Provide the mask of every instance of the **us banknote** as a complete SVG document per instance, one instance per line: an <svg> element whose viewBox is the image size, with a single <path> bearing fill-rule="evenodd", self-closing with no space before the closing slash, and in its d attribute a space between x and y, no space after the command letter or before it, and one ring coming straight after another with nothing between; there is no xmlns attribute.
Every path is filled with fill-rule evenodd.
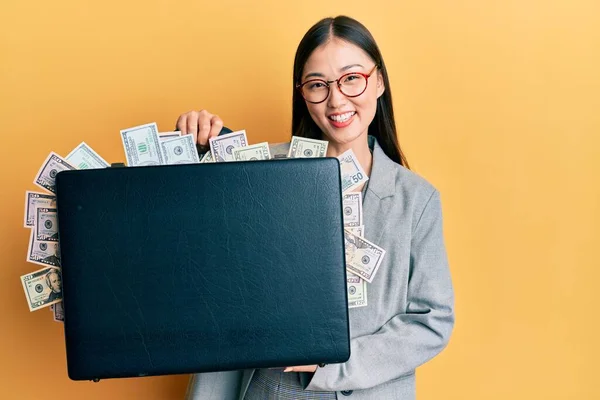
<svg viewBox="0 0 600 400"><path fill-rule="evenodd" d="M325 157L327 152L328 145L328 141L306 138L302 137L292 136L288 153L288 158L308 158Z"/></svg>
<svg viewBox="0 0 600 400"><path fill-rule="evenodd" d="M343 209L344 227L354 227L359 226L363 224L362 197L362 192L351 192L343 194Z"/></svg>
<svg viewBox="0 0 600 400"><path fill-rule="evenodd" d="M171 132L160 132L158 133L160 141L166 140L182 136L181 133L181 131L175 131Z"/></svg>
<svg viewBox="0 0 600 400"><path fill-rule="evenodd" d="M97 153L89 146L84 142L82 142L64 158L64 159L77 169L81 170L88 169L96 169L109 167L109 163L107 162Z"/></svg>
<svg viewBox="0 0 600 400"><path fill-rule="evenodd" d="M34 311L62 301L62 290L61 273L58 268L47 267L21 276L21 282L23 287L30 311Z"/></svg>
<svg viewBox="0 0 600 400"><path fill-rule="evenodd" d="M53 314L54 321L59 322L64 322L64 313L63 302L62 301L56 303L51 306Z"/></svg>
<svg viewBox="0 0 600 400"><path fill-rule="evenodd" d="M36 239L38 241L47 241L58 242L57 208L46 208L38 207L37 210L36 221L35 225Z"/></svg>
<svg viewBox="0 0 600 400"><path fill-rule="evenodd" d="M165 164L169 165L180 164L186 164L199 163L200 161L196 146L191 135L185 135L183 136L179 136L169 139L161 140L160 145L161 151L164 157Z"/></svg>
<svg viewBox="0 0 600 400"><path fill-rule="evenodd" d="M211 150L213 160L216 162L232 161L234 160L233 151L234 148L247 146L248 142L245 130L241 130L214 137L209 139L210 150Z"/></svg>
<svg viewBox="0 0 600 400"><path fill-rule="evenodd" d="M26 191L25 202L25 210L24 227L29 228L35 226L36 216L37 218L36 210L38 207L47 208L56 208L56 196L48 194L31 191Z"/></svg>
<svg viewBox="0 0 600 400"><path fill-rule="evenodd" d="M31 229L30 237L26 261L37 264L48 266L59 267L61 266L59 241L45 241L37 240L35 229Z"/></svg>
<svg viewBox="0 0 600 400"><path fill-rule="evenodd" d="M380 266L385 255L385 250L371 242L346 230L344 230L346 258L346 266L347 270L361 277L370 283L372 282Z"/></svg>
<svg viewBox="0 0 600 400"><path fill-rule="evenodd" d="M342 185L342 191L345 192L349 191L365 183L369 179L351 148L338 157L340 162L340 166Z"/></svg>
<svg viewBox="0 0 600 400"><path fill-rule="evenodd" d="M125 129L120 131L128 167L161 165L165 164L163 156L160 147L160 141L158 135L158 131L156 122Z"/></svg>
<svg viewBox="0 0 600 400"><path fill-rule="evenodd" d="M40 168L34 180L34 184L53 193L56 193L55 180L58 173L65 170L73 170L77 169L57 154L53 152L51 152Z"/></svg>
<svg viewBox="0 0 600 400"><path fill-rule="evenodd" d="M271 159L271 155L269 150L269 146L267 142L263 142L257 144L234 148L232 151L233 156L235 161L245 161L266 160Z"/></svg>
<svg viewBox="0 0 600 400"><path fill-rule="evenodd" d="M207 151L209 152L206 152L200 161L200 163L213 163L214 161L212 157L212 155L211 151Z"/></svg>
<svg viewBox="0 0 600 400"><path fill-rule="evenodd" d="M347 279L348 301L348 307L350 308L363 307L368 305L367 294L367 284L365 280L354 274L347 272Z"/></svg>

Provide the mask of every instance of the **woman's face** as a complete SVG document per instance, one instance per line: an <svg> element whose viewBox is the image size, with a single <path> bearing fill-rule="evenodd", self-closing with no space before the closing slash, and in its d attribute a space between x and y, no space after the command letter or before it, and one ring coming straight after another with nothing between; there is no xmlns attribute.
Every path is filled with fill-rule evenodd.
<svg viewBox="0 0 600 400"><path fill-rule="evenodd" d="M367 80L367 87L364 93L357 97L347 97L341 93L335 82L330 84L329 95L326 100L318 104L306 102L308 110L312 118L322 131L327 140L340 144L350 144L360 138L365 138L368 133L368 127L375 116L378 97L382 95L385 89L381 75L377 68ZM360 48L355 45L337 38L333 39L315 49L305 64L301 82L317 78L332 81L349 72L357 72L368 74L375 67L375 62Z"/></svg>

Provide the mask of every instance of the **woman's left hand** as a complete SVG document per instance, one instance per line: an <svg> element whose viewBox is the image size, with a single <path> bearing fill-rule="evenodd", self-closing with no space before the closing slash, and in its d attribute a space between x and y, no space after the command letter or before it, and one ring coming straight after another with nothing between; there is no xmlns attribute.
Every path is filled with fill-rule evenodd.
<svg viewBox="0 0 600 400"><path fill-rule="evenodd" d="M286 367L283 372L310 372L314 373L316 370L318 366L316 365L308 365L306 366L302 366Z"/></svg>

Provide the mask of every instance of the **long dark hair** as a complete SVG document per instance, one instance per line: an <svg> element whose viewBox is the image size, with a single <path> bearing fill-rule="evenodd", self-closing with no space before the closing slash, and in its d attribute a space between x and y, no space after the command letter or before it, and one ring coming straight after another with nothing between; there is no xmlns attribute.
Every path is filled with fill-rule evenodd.
<svg viewBox="0 0 600 400"><path fill-rule="evenodd" d="M302 73L306 62L315 49L333 37L339 38L355 45L364 50L378 66L383 78L385 88L384 93L377 99L377 109L373 120L369 126L368 133L376 138L386 155L391 159L399 164L409 168L408 163L398 143L397 135L393 111L391 90L385 65L379 49L370 32L359 22L347 16L338 16L334 18L325 18L313 25L304 36L299 45L295 56L293 72L293 92L292 129L293 135L310 138L321 139L323 133L310 116L305 101L296 86L301 80Z"/></svg>

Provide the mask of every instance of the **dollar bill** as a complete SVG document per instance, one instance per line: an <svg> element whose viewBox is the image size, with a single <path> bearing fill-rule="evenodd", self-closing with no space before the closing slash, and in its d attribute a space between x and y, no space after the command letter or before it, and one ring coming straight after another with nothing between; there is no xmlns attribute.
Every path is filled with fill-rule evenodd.
<svg viewBox="0 0 600 400"><path fill-rule="evenodd" d="M212 153L209 151L207 152L206 152L200 161L200 163L213 163L214 161L212 157Z"/></svg>
<svg viewBox="0 0 600 400"><path fill-rule="evenodd" d="M38 207L51 208L56 208L56 197L52 195L48 194L31 191L26 191L25 200L25 208L24 227L30 228L35 226L36 216L36 210Z"/></svg>
<svg viewBox="0 0 600 400"><path fill-rule="evenodd" d="M34 180L34 184L53 193L56 193L55 180L57 174L62 171L67 170L73 170L77 169L57 154L53 152L51 152L42 165L37 174Z"/></svg>
<svg viewBox="0 0 600 400"><path fill-rule="evenodd" d="M290 142L283 142L279 143L269 144L270 152L273 160L274 159L286 159L288 155L290 146Z"/></svg>
<svg viewBox="0 0 600 400"><path fill-rule="evenodd" d="M122 141L124 148L128 167L143 166L164 165L164 160L160 148L160 141L158 135L158 131L156 123L151 123L126 129L120 131Z"/></svg>
<svg viewBox="0 0 600 400"><path fill-rule="evenodd" d="M346 258L346 266L347 270L361 277L371 284L380 266L385 255L385 250L365 239L355 235L345 230L344 230Z"/></svg>
<svg viewBox="0 0 600 400"><path fill-rule="evenodd" d="M160 141L166 140L178 137L182 136L181 135L181 131L174 131L172 132L160 132L158 133Z"/></svg>
<svg viewBox="0 0 600 400"><path fill-rule="evenodd" d="M220 135L209 139L210 148L214 162L234 161L233 152L234 148L247 146L248 144L245 130L241 130L222 135Z"/></svg>
<svg viewBox="0 0 600 400"><path fill-rule="evenodd" d="M62 301L62 290L61 273L59 269L51 267L47 267L20 277L30 311L34 311Z"/></svg>
<svg viewBox="0 0 600 400"><path fill-rule="evenodd" d="M344 227L355 227L359 226L363 224L362 197L362 192L351 192L343 194L343 211Z"/></svg>
<svg viewBox="0 0 600 400"><path fill-rule="evenodd" d="M200 161L196 147L196 146L191 135L186 135L164 140L160 142L161 149L166 165L200 163Z"/></svg>
<svg viewBox="0 0 600 400"><path fill-rule="evenodd" d="M64 313L63 302L61 301L52 305L51 308L52 308L54 321L59 322L64 322Z"/></svg>
<svg viewBox="0 0 600 400"><path fill-rule="evenodd" d="M358 276L347 271L347 279L348 301L348 307L351 308L363 307L368 305L367 296L367 285L366 281L362 279Z"/></svg>
<svg viewBox="0 0 600 400"><path fill-rule="evenodd" d="M26 261L29 262L46 266L60 267L60 251L59 242L47 241L41 241L36 239L36 232L32 228L29 243Z"/></svg>
<svg viewBox="0 0 600 400"><path fill-rule="evenodd" d="M362 226L353 227L349 227L343 228L346 230L350 232L356 236L359 236L364 238L364 225L360 225Z"/></svg>
<svg viewBox="0 0 600 400"><path fill-rule="evenodd" d="M235 161L243 161L266 160L271 158L269 147L268 142L263 142L257 144L241 147L234 148L232 151L233 156Z"/></svg>
<svg viewBox="0 0 600 400"><path fill-rule="evenodd" d="M89 169L97 169L109 167L109 163L107 162L97 153L89 146L84 142L82 142L73 150L66 156L65 160L76 168L80 170Z"/></svg>
<svg viewBox="0 0 600 400"><path fill-rule="evenodd" d="M368 305L367 296L367 282L358 276L348 271L347 272L348 301L348 307L353 308L366 306ZM364 237L364 225L353 227L345 227L344 229L350 232L356 236Z"/></svg>
<svg viewBox="0 0 600 400"><path fill-rule="evenodd" d="M46 208L38 207L37 210L36 223L35 228L36 236L36 240L41 241L47 241L58 242L57 208Z"/></svg>
<svg viewBox="0 0 600 400"><path fill-rule="evenodd" d="M319 140L294 136L293 136L291 141L289 150L288 154L288 158L306 158L325 157L327 152L328 142L323 140Z"/></svg>
<svg viewBox="0 0 600 400"><path fill-rule="evenodd" d="M342 187L342 191L345 192L349 191L359 186L364 183L369 179L364 170L358 161L352 149L349 149L338 157L340 164Z"/></svg>

